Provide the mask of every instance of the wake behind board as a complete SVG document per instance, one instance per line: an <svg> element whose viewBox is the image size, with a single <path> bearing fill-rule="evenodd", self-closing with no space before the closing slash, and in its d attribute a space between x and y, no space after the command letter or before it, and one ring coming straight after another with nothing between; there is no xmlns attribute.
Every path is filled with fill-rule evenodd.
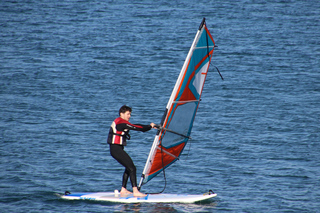
<svg viewBox="0 0 320 213"><path fill-rule="evenodd" d="M84 200L105 201L109 202L128 203L192 203L209 199L218 196L210 190L209 193L193 195L181 194L148 194L144 197L135 197L131 194L126 196L122 196L117 190L114 192L101 192L71 193L67 192L60 198L71 200Z"/></svg>

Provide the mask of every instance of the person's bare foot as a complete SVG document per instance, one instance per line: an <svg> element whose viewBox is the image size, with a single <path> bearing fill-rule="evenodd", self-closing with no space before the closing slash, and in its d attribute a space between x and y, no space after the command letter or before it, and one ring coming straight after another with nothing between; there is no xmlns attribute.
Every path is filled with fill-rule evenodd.
<svg viewBox="0 0 320 213"><path fill-rule="evenodd" d="M133 196L138 197L144 197L148 195L140 192L135 192L137 193L133 193Z"/></svg>
<svg viewBox="0 0 320 213"><path fill-rule="evenodd" d="M129 191L125 188L123 186L120 192L120 195L128 195L133 193Z"/></svg>
<svg viewBox="0 0 320 213"><path fill-rule="evenodd" d="M138 197L143 197L148 195L140 192L139 191L137 188L138 187L133 187L133 196Z"/></svg>

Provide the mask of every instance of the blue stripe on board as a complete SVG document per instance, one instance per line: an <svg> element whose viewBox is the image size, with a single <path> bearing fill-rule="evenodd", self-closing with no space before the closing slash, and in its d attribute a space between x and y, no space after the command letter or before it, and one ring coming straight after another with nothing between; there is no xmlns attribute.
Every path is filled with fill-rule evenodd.
<svg viewBox="0 0 320 213"><path fill-rule="evenodd" d="M67 196L80 197L81 197L81 196L90 194L92 193L74 193L76 194L71 194L65 196Z"/></svg>

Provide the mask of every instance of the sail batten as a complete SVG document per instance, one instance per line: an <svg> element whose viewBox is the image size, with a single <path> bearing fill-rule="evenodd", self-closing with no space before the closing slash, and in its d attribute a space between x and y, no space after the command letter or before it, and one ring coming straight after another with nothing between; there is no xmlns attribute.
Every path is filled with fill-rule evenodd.
<svg viewBox="0 0 320 213"><path fill-rule="evenodd" d="M175 101L172 103L187 103L194 102L198 102L201 100L187 100L185 101Z"/></svg>
<svg viewBox="0 0 320 213"><path fill-rule="evenodd" d="M162 128L160 128L155 138L152 146L139 184L139 188L165 169L178 160L186 145L190 137L197 110L200 102L203 88L214 49L215 43L207 27L204 19L203 19L188 53L170 97L161 123Z"/></svg>
<svg viewBox="0 0 320 213"><path fill-rule="evenodd" d="M216 46L210 46L206 47L208 46L204 46L202 47L197 47L194 49L207 49L209 47L210 48L214 48Z"/></svg>
<svg viewBox="0 0 320 213"><path fill-rule="evenodd" d="M175 158L175 159L179 159L179 157L174 155L171 153L165 150L161 150L161 148L160 147L156 147L156 148L164 153L169 155Z"/></svg>

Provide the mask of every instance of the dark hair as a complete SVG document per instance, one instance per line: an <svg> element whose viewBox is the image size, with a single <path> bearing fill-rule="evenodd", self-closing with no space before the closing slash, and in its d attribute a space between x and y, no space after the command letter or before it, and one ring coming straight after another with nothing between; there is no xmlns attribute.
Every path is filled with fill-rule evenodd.
<svg viewBox="0 0 320 213"><path fill-rule="evenodd" d="M120 113L125 113L127 111L132 112L132 108L129 107L125 105L123 105L119 110L119 115L120 117Z"/></svg>

